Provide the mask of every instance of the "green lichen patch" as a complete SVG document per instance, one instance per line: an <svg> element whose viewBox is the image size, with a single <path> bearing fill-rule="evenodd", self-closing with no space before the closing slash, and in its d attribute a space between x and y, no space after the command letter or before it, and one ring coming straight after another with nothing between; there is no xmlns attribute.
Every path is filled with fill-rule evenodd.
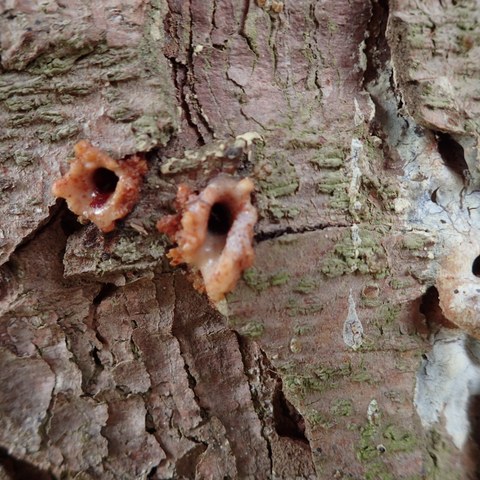
<svg viewBox="0 0 480 480"><path fill-rule="evenodd" d="M314 409L309 409L304 415L309 425L314 428L320 428L326 430L333 428L336 424L334 419L329 415L325 414Z"/></svg>
<svg viewBox="0 0 480 480"><path fill-rule="evenodd" d="M129 122L136 120L140 116L140 112L137 110L132 108L130 104L127 102L118 101L113 108L108 110L107 114L110 118L116 122L124 123Z"/></svg>
<svg viewBox="0 0 480 480"><path fill-rule="evenodd" d="M308 161L315 167L320 170L324 170L325 169L330 170L335 170L339 169L345 165L346 153L344 149L332 146L333 145L324 145L318 148L313 158Z"/></svg>
<svg viewBox="0 0 480 480"><path fill-rule="evenodd" d="M79 133L80 129L76 123L70 122L62 125L55 129L52 129L51 126L46 125L39 128L37 132L38 138L45 142L53 143L68 138L74 137Z"/></svg>
<svg viewBox="0 0 480 480"><path fill-rule="evenodd" d="M384 278L387 274L389 270L388 262L385 250L381 244L381 234L378 232L361 228L358 232L358 239L354 238L351 234L345 234L334 247L333 251L324 258L321 264L321 272L328 277L335 277L356 272L363 274L370 274L377 278Z"/></svg>
<svg viewBox="0 0 480 480"><path fill-rule="evenodd" d="M270 287L275 286L281 286L287 284L291 278L287 272L281 271L270 275L263 273L254 267L248 269L243 272L243 278L245 282L248 286L254 290L259 293L265 290Z"/></svg>
<svg viewBox="0 0 480 480"><path fill-rule="evenodd" d="M311 293L319 288L319 285L318 280L311 277L303 277L292 289L292 291L296 293L307 294Z"/></svg>
<svg viewBox="0 0 480 480"><path fill-rule="evenodd" d="M260 200L258 203L260 210L267 211L270 215L273 221L278 221L281 219L294 219L299 215L300 211L297 207L285 204L285 203L276 199L271 199L265 208L262 208L262 203Z"/></svg>
<svg viewBox="0 0 480 480"><path fill-rule="evenodd" d="M157 267L164 261L167 242L161 235L145 235L136 230L125 227L116 230L108 236L104 236L98 233L93 225L72 235L67 243L64 259L65 268L64 273L65 277L81 277L97 279L119 274L133 274Z"/></svg>
<svg viewBox="0 0 480 480"><path fill-rule="evenodd" d="M310 162L311 164L321 169L337 169L341 168L344 164L344 160L343 156L338 155L332 156L323 156L320 154L311 159Z"/></svg>
<svg viewBox="0 0 480 480"><path fill-rule="evenodd" d="M351 416L353 413L353 403L351 399L336 399L331 403L330 411L333 416Z"/></svg>
<svg viewBox="0 0 480 480"><path fill-rule="evenodd" d="M403 248L413 251L418 250L423 250L433 245L433 239L429 235L418 233L408 233L403 237L402 244Z"/></svg>
<svg viewBox="0 0 480 480"><path fill-rule="evenodd" d="M301 316L311 315L320 313L324 308L324 302L320 301L313 301L312 299L308 299L306 302L305 299L293 298L289 298L289 299L286 305L286 311L287 315L293 318L297 318Z"/></svg>
<svg viewBox="0 0 480 480"><path fill-rule="evenodd" d="M9 98L4 101L3 105L8 111L13 112L28 112L36 109L45 105L51 104L52 100L49 95L43 94L38 95L14 96Z"/></svg>
<svg viewBox="0 0 480 480"><path fill-rule="evenodd" d="M207 176L219 171L233 171L238 169L239 165L249 164L256 151L256 144L260 148L263 141L261 136L255 132L247 132L238 136L232 141L225 140L213 142L193 150L186 150L183 157L179 158L172 157L165 160L161 167L162 174L167 175L182 173L186 173L195 170L201 170Z"/></svg>
<svg viewBox="0 0 480 480"><path fill-rule="evenodd" d="M95 48L91 45L78 49L73 46L73 49L65 48L65 52L60 56L58 52L45 54L40 56L28 67L28 71L34 74L39 74L44 75L47 77L54 77L69 72L73 67L77 59L92 52Z"/></svg>
<svg viewBox="0 0 480 480"><path fill-rule="evenodd" d="M414 452L418 447L418 440L415 433L410 431L404 427L392 422L392 418L382 415L378 412L375 418L371 418L364 424L353 427L358 430L359 439L355 449L357 458L365 467L365 478L370 480L383 479L387 479L396 480L391 471L390 463L394 455Z"/></svg>
<svg viewBox="0 0 480 480"><path fill-rule="evenodd" d="M393 424L389 424L391 425L386 426L382 433L383 442L388 452L406 452L411 451L415 449L417 445L417 437L411 432L400 426Z"/></svg>
<svg viewBox="0 0 480 480"><path fill-rule="evenodd" d="M305 366L301 373L296 372L292 365L287 364L280 368L281 375L284 386L291 394L304 399L309 394L316 392L322 392L334 388L341 379L351 375L352 371L352 367L350 363L346 363L335 367L323 365L319 365Z"/></svg>
<svg viewBox="0 0 480 480"><path fill-rule="evenodd" d="M263 163L260 168L255 169L256 176L258 180L261 191L270 198L276 198L291 195L297 191L299 186L299 180L294 165L288 161L286 157L280 155L277 157L272 159L267 163Z"/></svg>
<svg viewBox="0 0 480 480"><path fill-rule="evenodd" d="M399 196L399 191L394 179L382 178L371 175L366 175L362 177L362 188L372 196L373 200L380 200L387 211L394 211L395 209L393 201Z"/></svg>
<svg viewBox="0 0 480 480"><path fill-rule="evenodd" d="M317 187L317 192L327 194L333 194L336 189L340 189L345 190L348 186L348 182L346 182L346 178L344 170L337 171L324 173L318 182Z"/></svg>
<svg viewBox="0 0 480 480"><path fill-rule="evenodd" d="M239 333L252 339L257 339L261 337L265 329L264 325L260 322L252 321L253 322L249 322L242 327L239 331Z"/></svg>
<svg viewBox="0 0 480 480"><path fill-rule="evenodd" d="M160 115L152 115L146 114L138 118L138 119L131 123L131 128L135 138L137 151L147 151L158 145L163 145L167 143L171 132L167 129L160 128L165 119L160 119Z"/></svg>
<svg viewBox="0 0 480 480"><path fill-rule="evenodd" d="M306 335L310 333L311 332L313 328L311 325L306 325L298 324L294 327L293 331L295 335L300 336Z"/></svg>
<svg viewBox="0 0 480 480"><path fill-rule="evenodd" d="M390 280L390 285L393 289L397 290L401 290L406 289L412 286L413 286L413 279L409 278L401 278L395 277Z"/></svg>
<svg viewBox="0 0 480 480"><path fill-rule="evenodd" d="M290 196L297 192L299 185L299 179L294 165L290 162L286 156L281 153L271 157L266 157L264 148L258 149L254 170L254 174L259 190L257 196L257 203L262 217L269 217L275 220L283 218L292 218L299 213L298 208L285 205L281 200L281 198Z"/></svg>
<svg viewBox="0 0 480 480"><path fill-rule="evenodd" d="M378 306L373 313L370 324L375 329L371 331L372 335L384 336L392 334L392 330L395 331L398 329L398 322L402 309L401 305L394 304L387 301ZM371 346L374 348L378 348L377 342L373 341Z"/></svg>
<svg viewBox="0 0 480 480"><path fill-rule="evenodd" d="M289 279L290 278L288 273L286 272L280 272L271 276L269 280L270 285L275 286L279 286L288 283Z"/></svg>
<svg viewBox="0 0 480 480"><path fill-rule="evenodd" d="M267 275L262 273L255 268L250 268L246 270L242 274L243 279L248 286L257 292L261 292L267 288L268 288L269 284Z"/></svg>

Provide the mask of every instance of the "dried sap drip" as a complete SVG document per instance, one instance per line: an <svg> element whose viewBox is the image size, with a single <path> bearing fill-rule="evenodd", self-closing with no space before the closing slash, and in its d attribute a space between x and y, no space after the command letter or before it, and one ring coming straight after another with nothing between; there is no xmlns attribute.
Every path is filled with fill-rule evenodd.
<svg viewBox="0 0 480 480"><path fill-rule="evenodd" d="M94 223L104 232L111 232L115 227L115 221L127 215L132 209L138 198L141 182L147 170L146 160L136 155L116 161L86 141L79 141L74 148L76 158L71 164L68 173L54 183L52 191L55 196L65 198L70 210L79 216L80 221L90 220Z"/></svg>
<svg viewBox="0 0 480 480"><path fill-rule="evenodd" d="M223 299L225 294L233 290L243 270L251 266L254 259L253 242L254 226L257 220L257 212L250 199L254 186L249 178L238 180L222 175L211 181L206 188L197 195L193 193L184 185L179 185L176 202L178 214L162 218L157 224L158 231L169 235L178 245L168 253L172 265L186 263L200 271L203 281L203 285L194 284L198 290L203 287L212 301L217 302Z"/></svg>

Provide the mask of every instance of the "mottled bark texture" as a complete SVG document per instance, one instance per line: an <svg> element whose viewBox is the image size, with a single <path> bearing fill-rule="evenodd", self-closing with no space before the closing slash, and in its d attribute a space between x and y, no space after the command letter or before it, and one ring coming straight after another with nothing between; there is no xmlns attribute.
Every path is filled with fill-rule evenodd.
<svg viewBox="0 0 480 480"><path fill-rule="evenodd" d="M479 120L480 15L477 0L283 0L154 0L62 1L0 0L0 408L0 479L234 479L469 479L478 477L480 387L479 308L480 273ZM180 181L198 190L220 171L228 170L256 181L255 203L261 217L256 229L256 261L220 313L192 288L183 268L172 269L165 258L169 240L155 229L156 220L173 211L173 201ZM67 170L74 143L84 138L116 158L144 152L150 165L137 207L111 234L102 235L94 225L82 226L51 193L51 184Z"/></svg>

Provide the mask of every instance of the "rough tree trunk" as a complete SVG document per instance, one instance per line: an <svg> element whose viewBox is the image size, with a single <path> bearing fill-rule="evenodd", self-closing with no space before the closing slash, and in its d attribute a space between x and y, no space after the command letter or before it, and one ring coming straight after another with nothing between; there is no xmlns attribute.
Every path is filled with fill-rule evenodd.
<svg viewBox="0 0 480 480"><path fill-rule="evenodd" d="M475 232L479 223L479 8L476 0L310 0L152 0L148 1L4 0L0 2L1 39L0 124L0 478L151 479L184 478L454 479L477 478L480 376L477 339L480 243ZM184 180L200 188L208 180L204 162L218 161L235 137L251 131L260 135L240 164L238 175L254 178L260 220L256 228L256 261L228 300L228 314L218 312L191 285L183 270L167 266L168 239L156 231L154 222L171 211L177 185ZM63 202L54 200L50 185L67 169L74 142L85 138L117 158L146 151L149 167L138 206L112 234L102 235L94 225L80 226Z"/></svg>

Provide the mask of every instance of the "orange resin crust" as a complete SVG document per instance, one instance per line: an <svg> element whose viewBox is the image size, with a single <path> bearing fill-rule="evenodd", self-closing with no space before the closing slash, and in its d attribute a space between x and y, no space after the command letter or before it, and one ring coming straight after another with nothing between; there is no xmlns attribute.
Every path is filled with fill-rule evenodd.
<svg viewBox="0 0 480 480"><path fill-rule="evenodd" d="M115 227L115 221L126 216L130 212L137 201L142 180L147 170L146 160L136 155L117 161L85 141L79 141L74 148L76 158L71 164L68 172L60 179L55 182L52 188L53 195L66 199L69 209L79 216L80 221L90 220L94 223L104 232L111 232ZM117 179L112 191L104 191L96 184L95 174L100 171L116 175Z"/></svg>
<svg viewBox="0 0 480 480"><path fill-rule="evenodd" d="M219 176L210 182L206 188L197 195L193 193L184 184L178 187L176 205L179 215L163 217L157 224L158 230L169 235L178 245L168 253L172 266L185 262L201 272L206 293L214 303L223 299L225 294L233 290L242 272L253 264L254 256L253 244L254 226L257 220L257 212L250 199L255 184L248 178L238 180L225 176ZM221 205L226 209L231 220L226 233L212 232L209 226L214 205ZM202 289L197 282L193 282L197 289Z"/></svg>

